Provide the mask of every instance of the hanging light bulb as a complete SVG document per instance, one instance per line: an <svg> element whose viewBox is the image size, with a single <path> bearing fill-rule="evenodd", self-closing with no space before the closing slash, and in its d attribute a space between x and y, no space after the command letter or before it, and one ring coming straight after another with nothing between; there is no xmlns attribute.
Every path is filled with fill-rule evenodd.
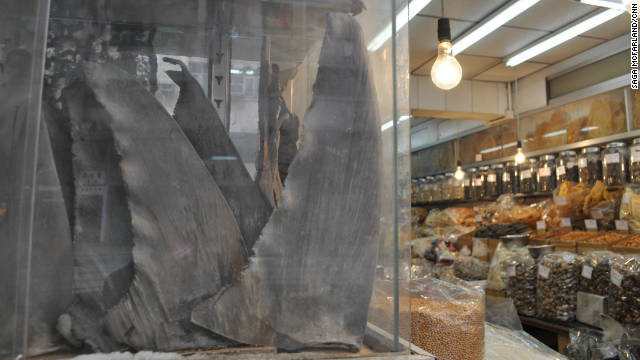
<svg viewBox="0 0 640 360"><path fill-rule="evenodd" d="M458 85L462 76L462 68L452 53L451 34L449 20L448 18L442 18L438 20L438 39L440 43L438 47L438 55L431 70L431 79L436 86L444 90L450 90Z"/></svg>
<svg viewBox="0 0 640 360"><path fill-rule="evenodd" d="M457 168L454 174L454 176L457 180L461 180L463 179L465 174L463 170L462 171L461 163L459 160L457 163Z"/></svg>
<svg viewBox="0 0 640 360"><path fill-rule="evenodd" d="M515 162L516 164L520 164L524 163L526 157L522 149L522 145L521 141L518 141L517 144L517 152L515 156Z"/></svg>

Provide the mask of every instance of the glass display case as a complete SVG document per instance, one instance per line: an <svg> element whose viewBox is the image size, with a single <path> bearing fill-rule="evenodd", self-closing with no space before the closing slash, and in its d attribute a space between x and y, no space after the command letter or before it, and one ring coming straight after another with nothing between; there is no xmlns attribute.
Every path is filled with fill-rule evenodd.
<svg viewBox="0 0 640 360"><path fill-rule="evenodd" d="M407 2L335 0L305 2L285 0L155 1L6 0L0 3L0 107L2 183L0 187L0 277L2 281L0 327L0 357L13 359L50 353L208 350L246 346L293 351L319 347L318 351L348 351L350 356L401 351L403 339L409 339L409 298L399 298L397 289L408 289L409 247L399 246L410 240L409 120L409 90L407 18ZM380 347L367 342L373 335L388 345Z"/></svg>

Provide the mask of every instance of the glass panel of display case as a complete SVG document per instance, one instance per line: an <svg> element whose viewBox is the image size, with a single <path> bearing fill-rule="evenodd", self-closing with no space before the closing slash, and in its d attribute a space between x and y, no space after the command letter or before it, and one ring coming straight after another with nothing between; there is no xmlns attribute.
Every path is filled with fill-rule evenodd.
<svg viewBox="0 0 640 360"><path fill-rule="evenodd" d="M392 21L408 17L407 2L332 0L305 2L284 0L154 1L11 0L0 3L0 74L3 181L0 185L0 242L2 286L0 328L0 358L20 358L52 353L207 350L250 346L295 351L321 346L322 351L346 351L369 356L372 351L400 351L399 338L410 339L409 297L398 297L398 289L408 289L410 257L410 166L409 119L408 27L404 26L392 37ZM372 331L387 345L384 349L364 341Z"/></svg>

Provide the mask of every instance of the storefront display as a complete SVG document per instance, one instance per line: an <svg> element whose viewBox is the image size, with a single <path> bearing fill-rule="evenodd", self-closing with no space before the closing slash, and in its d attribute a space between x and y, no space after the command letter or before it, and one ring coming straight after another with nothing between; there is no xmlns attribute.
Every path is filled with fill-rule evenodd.
<svg viewBox="0 0 640 360"><path fill-rule="evenodd" d="M557 183L559 184L565 181L577 182L579 181L578 170L578 159L575 151L570 150L566 151L560 152L558 156L555 161L556 169L556 175Z"/></svg>
<svg viewBox="0 0 640 360"><path fill-rule="evenodd" d="M579 158L578 156L579 179L580 183L584 183L591 187L597 180L602 179L602 162L600 156L600 149L597 147L588 147L582 149Z"/></svg>
<svg viewBox="0 0 640 360"><path fill-rule="evenodd" d="M603 182L608 186L619 186L625 184L627 181L629 156L625 143L621 142L614 142L606 145L606 147L602 152L602 162Z"/></svg>
<svg viewBox="0 0 640 360"><path fill-rule="evenodd" d="M487 193L487 197L491 198L495 198L501 194L502 185L502 181L504 166L501 164L494 164L489 168L487 176L487 184L486 189Z"/></svg>
<svg viewBox="0 0 640 360"><path fill-rule="evenodd" d="M556 186L556 178L555 155L543 155L540 159L537 176L538 191L543 192L549 192L554 190Z"/></svg>
<svg viewBox="0 0 640 360"><path fill-rule="evenodd" d="M537 184L538 161L534 158L530 158L524 163L520 167L520 191L524 193L533 193L538 191Z"/></svg>
<svg viewBox="0 0 640 360"><path fill-rule="evenodd" d="M518 168L515 163L516 162L510 161L512 162L507 162L504 166L504 170L502 176L502 183L501 194L514 193L518 193L518 183L519 173Z"/></svg>

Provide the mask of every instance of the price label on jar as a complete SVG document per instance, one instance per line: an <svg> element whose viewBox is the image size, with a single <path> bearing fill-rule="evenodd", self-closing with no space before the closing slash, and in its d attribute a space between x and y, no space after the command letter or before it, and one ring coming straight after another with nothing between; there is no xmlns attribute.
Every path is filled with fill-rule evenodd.
<svg viewBox="0 0 640 360"><path fill-rule="evenodd" d="M539 176L542 177L547 177L551 176L551 168L549 167L541 167L539 170Z"/></svg>
<svg viewBox="0 0 640 360"><path fill-rule="evenodd" d="M507 273L509 277L515 277L516 275L516 267L514 266L509 266L507 270Z"/></svg>
<svg viewBox="0 0 640 360"><path fill-rule="evenodd" d="M511 180L510 175L510 173L505 173L507 172L503 173L502 178L503 182L509 182Z"/></svg>
<svg viewBox="0 0 640 360"><path fill-rule="evenodd" d="M474 179L473 184L474 186L478 187L482 186L482 179L478 178L479 179Z"/></svg>
<svg viewBox="0 0 640 360"><path fill-rule="evenodd" d="M482 154L476 154L475 157L475 161L477 162L482 161Z"/></svg>
<svg viewBox="0 0 640 360"><path fill-rule="evenodd" d="M544 279L548 279L549 277L550 269L547 267L543 265L539 265L538 268L538 276Z"/></svg>
<svg viewBox="0 0 640 360"><path fill-rule="evenodd" d="M592 267L587 265L583 265L581 276L587 279L591 279L592 277L593 268Z"/></svg>
<svg viewBox="0 0 640 360"><path fill-rule="evenodd" d="M566 197L562 196L559 196L554 199L555 200L555 204L559 206L563 206L567 205L567 202Z"/></svg>
<svg viewBox="0 0 640 360"><path fill-rule="evenodd" d="M558 176L561 176L566 174L565 167L566 166L560 166L556 168L556 172Z"/></svg>
<svg viewBox="0 0 640 360"><path fill-rule="evenodd" d="M623 220L615 220L615 222L616 230L621 231L629 231L629 226L627 221Z"/></svg>
<svg viewBox="0 0 640 360"><path fill-rule="evenodd" d="M587 159L585 158L580 158L578 162L578 166L579 168L583 168L587 167Z"/></svg>
<svg viewBox="0 0 640 360"><path fill-rule="evenodd" d="M621 274L615 270L611 270L611 274L610 275L611 279L611 283L619 287L621 287L622 280L623 278L622 274Z"/></svg>
<svg viewBox="0 0 640 360"><path fill-rule="evenodd" d="M525 170L521 172L522 176L522 179L527 179L531 178L531 170Z"/></svg>
<svg viewBox="0 0 640 360"><path fill-rule="evenodd" d="M616 153L612 153L614 154L605 154L605 163L609 164L613 164L621 162L620 161L620 154Z"/></svg>
<svg viewBox="0 0 640 360"><path fill-rule="evenodd" d="M536 222L536 226L537 230L545 230L546 228L546 222L543 220L541 220Z"/></svg>
<svg viewBox="0 0 640 360"><path fill-rule="evenodd" d="M561 227L570 228L572 227L571 219L567 217L564 217L560 219L561 223Z"/></svg>
<svg viewBox="0 0 640 360"><path fill-rule="evenodd" d="M491 183L495 183L497 181L497 177L496 174L488 174L487 179L487 181Z"/></svg>
<svg viewBox="0 0 640 360"><path fill-rule="evenodd" d="M465 179L464 184L465 187L469 187L470 185L470 181L469 179Z"/></svg>
<svg viewBox="0 0 640 360"><path fill-rule="evenodd" d="M584 222L585 222L585 226L587 230L593 230L597 231L598 227L597 225L597 221L593 219L585 219Z"/></svg>
<svg viewBox="0 0 640 360"><path fill-rule="evenodd" d="M576 165L576 163L572 161L571 162L567 162L567 163L566 167L569 168L574 168Z"/></svg>

